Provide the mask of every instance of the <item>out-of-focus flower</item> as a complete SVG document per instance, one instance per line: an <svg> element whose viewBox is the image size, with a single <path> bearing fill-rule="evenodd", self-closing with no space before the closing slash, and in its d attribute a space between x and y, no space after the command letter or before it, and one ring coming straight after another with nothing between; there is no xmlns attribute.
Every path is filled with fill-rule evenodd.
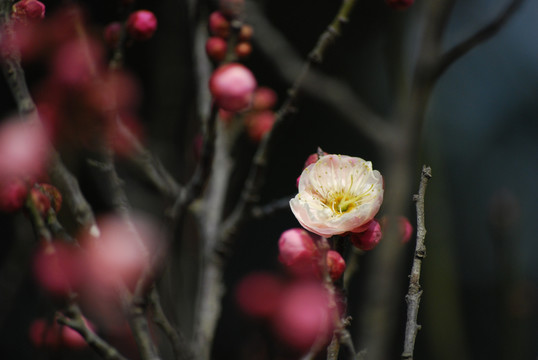
<svg viewBox="0 0 538 360"><path fill-rule="evenodd" d="M41 125L32 119L28 119L24 121L7 121L0 125L0 179L16 177L33 181L43 173L50 150L47 137Z"/></svg>
<svg viewBox="0 0 538 360"><path fill-rule="evenodd" d="M43 244L37 251L34 257L33 264L34 275L38 283L46 290L50 293L57 296L66 296L71 291L75 290L82 280L81 255L75 247L62 243L56 242L53 244Z"/></svg>
<svg viewBox="0 0 538 360"><path fill-rule="evenodd" d="M273 111L269 110L262 111L258 111L250 113L245 117L245 121L249 138L255 142L260 142L263 138L272 128L275 122L275 115Z"/></svg>
<svg viewBox="0 0 538 360"><path fill-rule="evenodd" d="M227 42L221 37L214 36L209 38L206 42L206 52L209 58L217 62L221 62L225 58L227 50Z"/></svg>
<svg viewBox="0 0 538 360"><path fill-rule="evenodd" d="M267 110L272 108L276 104L277 100L277 95L274 90L268 87L261 86L256 89L253 95L252 110Z"/></svg>
<svg viewBox="0 0 538 360"><path fill-rule="evenodd" d="M334 325L334 317L337 310L330 306L331 300L330 295L324 287L320 283L312 282L299 282L289 286L283 294L277 311L273 319L273 324L276 334L286 343L292 347L300 351L306 351L316 344L322 345L327 343L332 336Z"/></svg>
<svg viewBox="0 0 538 360"><path fill-rule="evenodd" d="M341 155L326 155L303 170L299 182L299 193L290 202L291 209L300 224L308 230L321 236L329 237L350 232L360 232L377 213L383 200L383 178L377 170L373 170L371 163L360 158Z"/></svg>
<svg viewBox="0 0 538 360"><path fill-rule="evenodd" d="M274 314L278 307L280 299L284 286L279 278L270 273L262 272L256 272L248 275L240 281L235 291L236 299L240 308L249 316L263 318L269 318Z"/></svg>
<svg viewBox="0 0 538 360"><path fill-rule="evenodd" d="M78 332L67 326L59 324L56 321L50 322L43 318L37 318L30 324L29 331L29 337L34 346L39 347L46 347L54 349L63 346L72 349L80 349L88 346L86 341L84 339ZM84 318L83 320L90 329L95 329L95 326Z"/></svg>

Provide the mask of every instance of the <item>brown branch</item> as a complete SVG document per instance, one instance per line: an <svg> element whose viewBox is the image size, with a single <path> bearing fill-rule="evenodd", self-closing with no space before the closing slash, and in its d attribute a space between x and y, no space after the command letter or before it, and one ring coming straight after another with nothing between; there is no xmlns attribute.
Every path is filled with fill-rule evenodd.
<svg viewBox="0 0 538 360"><path fill-rule="evenodd" d="M460 43L444 54L442 56L439 60L434 72L434 78L439 78L446 70L453 63L481 43L489 39L499 32L501 28L505 25L521 6L525 0L512 0L508 6L494 19L492 21L465 40Z"/></svg>
<svg viewBox="0 0 538 360"><path fill-rule="evenodd" d="M153 320L163 331L169 339L172 345L175 359L186 360L193 359L193 355L190 353L189 348L184 338L170 323L165 315L161 304L159 295L155 287L150 292L149 300L153 315Z"/></svg>
<svg viewBox="0 0 538 360"><path fill-rule="evenodd" d="M101 338L87 325L83 318L81 311L77 305L73 304L69 306L68 311L69 317L63 314L58 312L56 318L59 323L69 327L78 332L95 351L106 360L128 360L117 351L116 349Z"/></svg>
<svg viewBox="0 0 538 360"><path fill-rule="evenodd" d="M212 160L214 156L216 133L216 121L218 114L218 106L212 105L210 115L205 124L203 144L199 162L190 180L181 190L172 208L169 213L170 218L175 221L181 218L187 208L201 193L206 183L211 171Z"/></svg>
<svg viewBox="0 0 538 360"><path fill-rule="evenodd" d="M405 332L404 349L401 356L402 359L413 359L413 354L416 336L420 327L417 322L419 307L422 291L419 283L420 279L422 261L426 255L425 237L426 235L424 206L426 189L429 179L432 177L431 168L424 165L422 169L421 179L418 194L414 195L413 199L416 203L417 219L417 231L416 244L413 263L411 271L408 293L406 296L407 307L407 319Z"/></svg>

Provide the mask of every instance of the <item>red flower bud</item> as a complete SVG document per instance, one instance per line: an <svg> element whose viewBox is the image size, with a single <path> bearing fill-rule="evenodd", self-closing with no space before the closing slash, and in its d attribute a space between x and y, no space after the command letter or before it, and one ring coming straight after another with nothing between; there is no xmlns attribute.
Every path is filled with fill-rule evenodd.
<svg viewBox="0 0 538 360"><path fill-rule="evenodd" d="M250 70L241 64L235 63L231 63L219 67L214 72L210 79L209 85L210 91L217 105L225 110L235 112L246 109L251 103L253 93L257 85L256 80Z"/></svg>
<svg viewBox="0 0 538 360"><path fill-rule="evenodd" d="M404 10L410 7L414 2L414 0L386 0L386 2L391 8L399 10Z"/></svg>
<svg viewBox="0 0 538 360"><path fill-rule="evenodd" d="M6 212L13 212L20 209L24 204L28 191L28 189L26 185L23 181L16 178L12 178L14 179L0 181L0 210Z"/></svg>
<svg viewBox="0 0 538 360"><path fill-rule="evenodd" d="M341 277L345 270L346 266L345 262L341 255L336 251L330 249L327 253L327 265L328 271L332 281L336 281Z"/></svg>
<svg viewBox="0 0 538 360"><path fill-rule="evenodd" d="M233 18L239 16L243 10L244 2L244 0L220 0L219 3L221 11L224 15Z"/></svg>
<svg viewBox="0 0 538 360"><path fill-rule="evenodd" d="M380 225L375 219L368 223L368 227L365 231L358 233L351 233L350 238L354 246L361 250L365 251L372 250L379 242L382 236L382 233Z"/></svg>
<svg viewBox="0 0 538 360"><path fill-rule="evenodd" d="M272 108L276 104L277 98L276 92L267 87L258 87L254 93L252 107L255 110L267 110Z"/></svg>
<svg viewBox="0 0 538 360"><path fill-rule="evenodd" d="M230 31L230 24L228 20L220 11L216 11L211 13L209 17L209 29L211 34L218 37L225 38L229 37Z"/></svg>
<svg viewBox="0 0 538 360"><path fill-rule="evenodd" d="M225 40L219 37L210 37L206 43L206 51L209 57L213 60L217 62L221 62L225 58L227 50L227 44Z"/></svg>
<svg viewBox="0 0 538 360"><path fill-rule="evenodd" d="M130 15L127 21L127 31L132 38L139 41L147 40L151 38L155 32L157 28L157 20L155 16L152 11L146 10L138 10Z"/></svg>
<svg viewBox="0 0 538 360"><path fill-rule="evenodd" d="M255 142L260 142L265 135L271 130L274 124L275 120L275 113L269 110L265 111L250 113L246 119L245 119L247 127L247 132L250 138Z"/></svg>
<svg viewBox="0 0 538 360"><path fill-rule="evenodd" d="M40 189L36 188L32 188L30 191L30 197L34 205L38 211L42 216L45 216L50 208L51 204L50 200L47 195L44 194Z"/></svg>
<svg viewBox="0 0 538 360"><path fill-rule="evenodd" d="M35 0L23 0L15 3L12 8L13 12L13 18L20 20L24 19L29 20L36 20L43 19L45 15L45 6L42 2Z"/></svg>
<svg viewBox="0 0 538 360"><path fill-rule="evenodd" d="M117 22L113 22L109 24L105 27L104 34L104 38L107 45L112 49L116 48L119 42L121 33L122 27L121 23Z"/></svg>

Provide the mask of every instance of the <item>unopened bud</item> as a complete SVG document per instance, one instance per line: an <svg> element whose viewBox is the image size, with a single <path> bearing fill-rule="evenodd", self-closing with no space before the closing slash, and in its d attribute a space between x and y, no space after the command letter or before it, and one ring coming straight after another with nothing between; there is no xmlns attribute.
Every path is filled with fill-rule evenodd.
<svg viewBox="0 0 538 360"><path fill-rule="evenodd" d="M269 110L264 111L251 113L246 119L247 131L250 138L255 142L260 142L265 135L271 130L274 124L275 120L275 113Z"/></svg>
<svg viewBox="0 0 538 360"><path fill-rule="evenodd" d="M127 21L127 30L129 34L133 39L142 41L147 40L151 38L155 32L157 28L157 20L153 12L146 10L139 10L132 13L129 17Z"/></svg>
<svg viewBox="0 0 538 360"><path fill-rule="evenodd" d="M319 261L319 252L310 234L303 229L299 228L292 228L282 233L279 239L278 245L279 247L279 261L283 264L293 273L300 276L317 276Z"/></svg>
<svg viewBox="0 0 538 360"><path fill-rule="evenodd" d="M227 50L227 44L225 40L220 37L211 37L207 40L206 45L206 52L209 58L217 62L221 62L225 58Z"/></svg>
<svg viewBox="0 0 538 360"><path fill-rule="evenodd" d="M229 37L230 31L230 23L226 17L219 11L214 11L216 12L211 13L209 17L209 29L211 34L218 37L225 38Z"/></svg>
<svg viewBox="0 0 538 360"><path fill-rule="evenodd" d="M346 266L345 261L342 257L338 252L330 249L327 253L327 265L328 271L332 281L337 281L341 277L345 270Z"/></svg>
<svg viewBox="0 0 538 360"><path fill-rule="evenodd" d="M372 220L365 231L358 233L351 233L350 238L354 246L361 250L365 251L372 250L379 242L382 236L382 233L380 225L376 220Z"/></svg>
<svg viewBox="0 0 538 360"><path fill-rule="evenodd" d="M241 64L235 63L231 63L222 66L216 69L210 79L209 85L210 91L217 105L225 110L235 112L246 109L251 103L253 93L257 85L256 80L250 70Z"/></svg>

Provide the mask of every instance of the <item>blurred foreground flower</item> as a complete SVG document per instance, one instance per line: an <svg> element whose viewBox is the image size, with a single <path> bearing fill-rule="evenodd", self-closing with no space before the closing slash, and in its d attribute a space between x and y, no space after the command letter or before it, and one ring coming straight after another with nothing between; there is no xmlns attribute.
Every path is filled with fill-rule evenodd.
<svg viewBox="0 0 538 360"><path fill-rule="evenodd" d="M304 169L299 181L299 192L290 202L291 209L297 219L304 228L323 237L329 237L350 232L361 232L377 213L383 200L383 178L377 170L373 170L371 163L360 158L341 155L326 155Z"/></svg>

